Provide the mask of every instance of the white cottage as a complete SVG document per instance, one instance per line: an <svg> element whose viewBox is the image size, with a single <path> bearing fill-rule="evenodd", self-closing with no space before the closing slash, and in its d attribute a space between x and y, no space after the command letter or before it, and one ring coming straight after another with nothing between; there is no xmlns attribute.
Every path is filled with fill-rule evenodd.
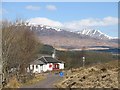
<svg viewBox="0 0 120 90"><path fill-rule="evenodd" d="M57 70L64 69L64 62L61 61L51 56L41 56L43 57L39 58L33 62L29 64L31 65L28 67L28 71L31 71L33 73L39 73L48 71Z"/></svg>

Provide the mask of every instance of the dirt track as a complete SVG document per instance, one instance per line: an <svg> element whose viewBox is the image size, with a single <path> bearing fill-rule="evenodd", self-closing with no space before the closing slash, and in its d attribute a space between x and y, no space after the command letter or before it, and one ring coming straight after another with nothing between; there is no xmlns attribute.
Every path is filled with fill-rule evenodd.
<svg viewBox="0 0 120 90"><path fill-rule="evenodd" d="M61 79L62 77L61 78L58 74L56 75L52 73L48 73L46 76L47 78L41 81L36 84L28 86L21 87L24 88L57 88L54 86L54 82L55 83Z"/></svg>

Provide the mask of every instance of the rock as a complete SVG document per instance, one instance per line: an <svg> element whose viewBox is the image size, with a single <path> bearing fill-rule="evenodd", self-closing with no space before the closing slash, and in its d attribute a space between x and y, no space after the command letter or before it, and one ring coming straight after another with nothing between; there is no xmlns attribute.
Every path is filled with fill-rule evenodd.
<svg viewBox="0 0 120 90"><path fill-rule="evenodd" d="M77 82L72 82L71 85L75 85L76 83Z"/></svg>
<svg viewBox="0 0 120 90"><path fill-rule="evenodd" d="M102 78L105 78L106 76L107 75L103 75Z"/></svg>
<svg viewBox="0 0 120 90"><path fill-rule="evenodd" d="M67 87L70 88L77 83L75 82L70 83Z"/></svg>
<svg viewBox="0 0 120 90"><path fill-rule="evenodd" d="M72 78L73 78L73 76L69 77Z"/></svg>
<svg viewBox="0 0 120 90"><path fill-rule="evenodd" d="M78 80L81 82L84 80L80 79Z"/></svg>
<svg viewBox="0 0 120 90"><path fill-rule="evenodd" d="M68 76L65 77L68 78Z"/></svg>
<svg viewBox="0 0 120 90"><path fill-rule="evenodd" d="M105 72L106 71L108 70L104 67L100 69L102 70L101 71Z"/></svg>
<svg viewBox="0 0 120 90"><path fill-rule="evenodd" d="M84 77L83 75L83 79L86 79L85 75Z"/></svg>

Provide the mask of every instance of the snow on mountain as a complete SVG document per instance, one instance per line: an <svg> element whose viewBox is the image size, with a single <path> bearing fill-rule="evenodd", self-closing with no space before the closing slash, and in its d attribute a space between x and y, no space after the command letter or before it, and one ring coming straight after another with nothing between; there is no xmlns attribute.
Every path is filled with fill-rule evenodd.
<svg viewBox="0 0 120 90"><path fill-rule="evenodd" d="M32 27L35 27L36 29L43 30L50 30L51 29L57 31L62 31L62 29L55 27L50 26L41 24L40 25L33 23L29 23L28 27L29 25L32 30Z"/></svg>
<svg viewBox="0 0 120 90"><path fill-rule="evenodd" d="M93 37L93 38L104 39L117 39L117 37L112 37L105 34L98 30L92 29L84 29L81 31L76 31L77 34L81 34Z"/></svg>
<svg viewBox="0 0 120 90"><path fill-rule="evenodd" d="M119 39L116 37L112 37L107 35L103 33L99 30L93 29L84 29L80 31L70 31L66 30L67 32L74 33L76 34L89 36L93 38L102 39L106 40L109 39L107 40L115 39ZM34 30L40 31L45 30L54 30L58 32L62 31L64 30L57 27L53 27L46 25L41 25L43 24L37 25L39 24L32 23L30 24L29 22L28 26L30 26L31 31L34 27Z"/></svg>

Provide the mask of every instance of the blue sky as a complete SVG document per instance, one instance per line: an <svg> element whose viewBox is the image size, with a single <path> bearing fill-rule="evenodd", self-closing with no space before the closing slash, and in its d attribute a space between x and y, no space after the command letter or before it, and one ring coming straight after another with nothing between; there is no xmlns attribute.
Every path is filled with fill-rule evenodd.
<svg viewBox="0 0 120 90"><path fill-rule="evenodd" d="M91 2L90 3L86 2L76 2L72 3L68 2L31 2L10 2L3 2L2 5L2 18L5 19L14 20L17 18L21 18L25 20L27 20L32 23L42 24L47 24L50 26L65 28L65 29L70 30L76 31L80 30L84 28L89 28L98 29L104 33L108 34L108 35L117 37L118 35L118 28L117 24L118 12L118 3L112 2Z"/></svg>

